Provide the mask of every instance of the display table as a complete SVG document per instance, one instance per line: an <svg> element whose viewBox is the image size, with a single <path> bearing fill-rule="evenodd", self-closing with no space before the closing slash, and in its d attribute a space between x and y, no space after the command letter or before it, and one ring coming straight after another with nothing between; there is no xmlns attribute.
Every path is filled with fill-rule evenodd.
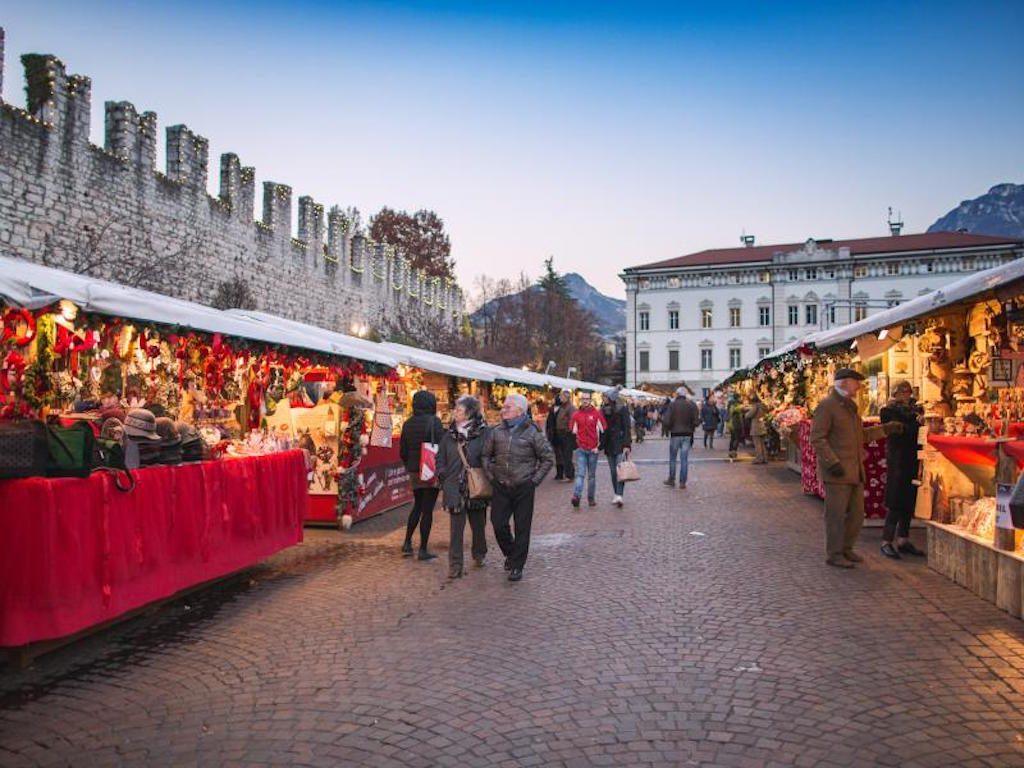
<svg viewBox="0 0 1024 768"><path fill-rule="evenodd" d="M408 476L399 454L399 443L397 437L390 448L368 446L359 466L365 493L360 500L358 512L352 517L354 521L363 520L407 503L411 503L413 498ZM315 494L310 496L311 501L306 522L337 524L337 494Z"/></svg>
<svg viewBox="0 0 1024 768"><path fill-rule="evenodd" d="M18 646L71 635L183 590L250 566L282 549L302 541L302 523L308 507L305 457L299 450L275 454L137 470L135 490L125 493L117 490L109 473L94 473L90 478L32 478L0 482L0 647Z"/></svg>
<svg viewBox="0 0 1024 768"><path fill-rule="evenodd" d="M957 526L928 521L927 546L928 566L1017 618L1024 617L1024 554L996 549L991 542L970 534Z"/></svg>
<svg viewBox="0 0 1024 768"><path fill-rule="evenodd" d="M886 442L884 438L865 445L865 453L864 464L866 480L864 487L865 519L884 519L887 512L885 504L886 468ZM798 424L794 430L799 440L801 460L801 484L804 493L824 498L824 486L817 475L817 465L816 454L809 440L811 420L804 420Z"/></svg>
<svg viewBox="0 0 1024 768"><path fill-rule="evenodd" d="M998 440L990 438L948 435L929 433L926 441L962 472L974 483L983 489L983 495L994 495L994 489Z"/></svg>

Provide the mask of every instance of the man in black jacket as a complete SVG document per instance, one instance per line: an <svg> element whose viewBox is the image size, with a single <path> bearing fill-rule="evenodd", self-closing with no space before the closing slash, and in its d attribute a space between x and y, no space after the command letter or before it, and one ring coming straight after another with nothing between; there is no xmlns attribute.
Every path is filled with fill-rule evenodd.
<svg viewBox="0 0 1024 768"><path fill-rule="evenodd" d="M620 508L623 506L624 483L618 479L617 468L619 463L629 456L631 449L631 419L628 406L619 403L619 389L613 388L604 393L604 401L602 405L602 413L607 424L607 430L601 434L601 444L608 461L613 489L613 504Z"/></svg>
<svg viewBox="0 0 1024 768"><path fill-rule="evenodd" d="M667 415L670 444L669 476L664 485L675 487L675 473L678 457L679 465L679 487L685 490L688 477L688 457L694 434L699 421L699 412L696 405L688 397L686 388L681 386L677 389L675 398L670 405Z"/></svg>
<svg viewBox="0 0 1024 768"><path fill-rule="evenodd" d="M492 484L491 518L497 542L506 558L505 566L511 581L521 581L529 547L535 489L554 465L554 456L550 445L534 422L527 417L527 399L520 394L509 394L501 409L502 421L489 432L485 440L483 452L483 467ZM515 530L514 536L509 522L514 520Z"/></svg>

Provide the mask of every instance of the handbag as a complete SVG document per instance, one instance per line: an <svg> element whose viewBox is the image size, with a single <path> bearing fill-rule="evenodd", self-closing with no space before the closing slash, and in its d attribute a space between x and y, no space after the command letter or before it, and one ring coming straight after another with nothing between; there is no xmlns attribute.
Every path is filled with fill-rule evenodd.
<svg viewBox="0 0 1024 768"><path fill-rule="evenodd" d="M431 425L431 442L427 443L421 443L420 450L420 456L419 479L424 482L435 484L437 480L437 457L439 449L439 445L435 442L434 432L435 426L433 422Z"/></svg>
<svg viewBox="0 0 1024 768"><path fill-rule="evenodd" d="M625 459L616 465L616 476L619 481L624 482L639 481L640 475L637 466L631 459Z"/></svg>
<svg viewBox="0 0 1024 768"><path fill-rule="evenodd" d="M11 479L46 475L49 458L45 426L42 422L34 420L0 422L0 479Z"/></svg>
<svg viewBox="0 0 1024 768"><path fill-rule="evenodd" d="M96 449L96 437L91 427L87 423L79 422L69 427L64 427L57 425L45 425L49 459L45 473L50 477L89 477L93 468Z"/></svg>
<svg viewBox="0 0 1024 768"><path fill-rule="evenodd" d="M472 467L469 463L462 444L457 442L457 449L466 471L466 486L468 498L472 500L487 500L491 498L493 493L492 486L483 469L479 467Z"/></svg>

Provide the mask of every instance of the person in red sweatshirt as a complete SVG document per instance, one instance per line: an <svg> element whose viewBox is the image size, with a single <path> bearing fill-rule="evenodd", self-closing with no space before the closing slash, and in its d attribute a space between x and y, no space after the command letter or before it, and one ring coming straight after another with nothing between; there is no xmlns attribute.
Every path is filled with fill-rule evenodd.
<svg viewBox="0 0 1024 768"><path fill-rule="evenodd" d="M574 457L576 469L574 489L572 500L573 507L578 509L582 495L584 478L586 475L587 485L588 506L596 505L596 471L601 435L607 428L607 424L601 412L593 406L591 393L582 391L579 397L579 408L573 415L570 422L571 431L575 436L577 446Z"/></svg>

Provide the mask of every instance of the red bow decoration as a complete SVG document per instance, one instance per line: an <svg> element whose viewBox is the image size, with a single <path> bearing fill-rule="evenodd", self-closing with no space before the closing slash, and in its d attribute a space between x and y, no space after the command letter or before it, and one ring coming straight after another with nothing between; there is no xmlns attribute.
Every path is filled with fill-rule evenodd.
<svg viewBox="0 0 1024 768"><path fill-rule="evenodd" d="M34 315L27 309L10 308L3 313L3 331L0 341L5 342L13 339L17 347L26 347L36 337L36 321ZM19 332L19 325L25 325L24 333Z"/></svg>

